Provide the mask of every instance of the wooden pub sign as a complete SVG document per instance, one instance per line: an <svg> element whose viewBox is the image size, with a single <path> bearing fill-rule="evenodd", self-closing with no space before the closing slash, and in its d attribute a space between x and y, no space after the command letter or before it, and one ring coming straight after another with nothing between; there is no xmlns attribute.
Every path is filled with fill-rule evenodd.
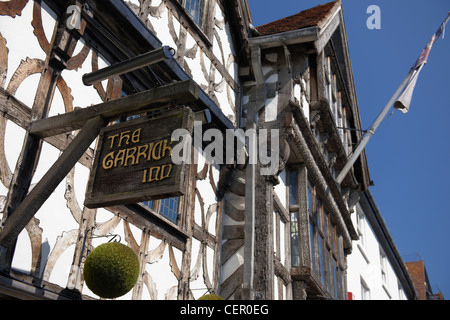
<svg viewBox="0 0 450 320"><path fill-rule="evenodd" d="M152 118L143 117L106 127L101 131L85 198L85 207L94 208L133 203L183 195L186 189L186 181L185 177L186 165L182 164L176 165L172 162L171 155L175 142L171 141L172 132L177 129L185 129L192 133L194 118L193 112L188 108L179 108Z"/></svg>

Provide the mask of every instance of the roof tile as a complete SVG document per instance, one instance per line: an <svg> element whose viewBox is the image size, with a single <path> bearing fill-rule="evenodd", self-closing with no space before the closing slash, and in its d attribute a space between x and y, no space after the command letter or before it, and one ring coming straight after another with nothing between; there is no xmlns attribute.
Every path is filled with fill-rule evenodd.
<svg viewBox="0 0 450 320"><path fill-rule="evenodd" d="M337 0L326 4L319 5L310 9L302 11L294 15L256 27L261 36L270 35L285 32L296 30L308 27L318 26L319 28L323 26L331 15L334 13L335 9L341 5L341 0Z"/></svg>

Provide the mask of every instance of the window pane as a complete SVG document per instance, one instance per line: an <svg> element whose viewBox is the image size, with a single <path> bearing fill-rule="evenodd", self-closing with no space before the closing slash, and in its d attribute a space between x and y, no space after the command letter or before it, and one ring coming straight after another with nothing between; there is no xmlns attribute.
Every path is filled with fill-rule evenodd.
<svg viewBox="0 0 450 320"><path fill-rule="evenodd" d="M328 237L329 232L328 227L328 214L324 206L323 211L323 228L325 236Z"/></svg>
<svg viewBox="0 0 450 320"><path fill-rule="evenodd" d="M332 260L333 260L331 252L327 248L327 253L326 257L327 261L327 283L327 289L329 293L333 296L333 279Z"/></svg>
<svg viewBox="0 0 450 320"><path fill-rule="evenodd" d="M313 211L313 192L312 187L308 182L308 210L312 215Z"/></svg>
<svg viewBox="0 0 450 320"><path fill-rule="evenodd" d="M291 259L292 266L296 267L300 266L300 254L298 226L298 212L292 212L291 215L291 226L290 224L291 230L291 253L292 261Z"/></svg>
<svg viewBox="0 0 450 320"><path fill-rule="evenodd" d="M361 279L361 300L370 300L370 290L366 283Z"/></svg>
<svg viewBox="0 0 450 320"><path fill-rule="evenodd" d="M185 6L186 10L193 19L198 25L201 25L204 5L204 0L186 0Z"/></svg>
<svg viewBox="0 0 450 320"><path fill-rule="evenodd" d="M289 201L290 205L296 205L298 204L297 197L297 171L290 171L289 174Z"/></svg>
<svg viewBox="0 0 450 320"><path fill-rule="evenodd" d="M320 267L319 265L320 275L320 280L325 286L325 268L326 270L324 253L325 254L323 246L323 239L320 235L318 238L319 260Z"/></svg>
<svg viewBox="0 0 450 320"><path fill-rule="evenodd" d="M336 227L332 222L331 226L332 230L332 239L331 244L335 253L338 254L337 243L337 231Z"/></svg>
<svg viewBox="0 0 450 320"><path fill-rule="evenodd" d="M332 260L333 276L334 294L334 296L337 300L338 296L338 290L337 279L336 266L336 262L333 258Z"/></svg>
<svg viewBox="0 0 450 320"><path fill-rule="evenodd" d="M318 272L316 262L316 247L314 239L316 239L316 237L317 229L313 223L310 223L310 244L311 256L312 272L316 275L318 275Z"/></svg>
<svg viewBox="0 0 450 320"><path fill-rule="evenodd" d="M170 220L176 223L177 222L178 214L178 207L179 197L172 197L174 198L169 198L161 200L160 210L160 214L164 216Z"/></svg>
<svg viewBox="0 0 450 320"><path fill-rule="evenodd" d="M321 201L317 196L316 201L316 215L320 230L321 229L323 228L321 212Z"/></svg>
<svg viewBox="0 0 450 320"><path fill-rule="evenodd" d="M153 207L152 208L153 204L153 201L146 201L141 203L148 207L152 209Z"/></svg>

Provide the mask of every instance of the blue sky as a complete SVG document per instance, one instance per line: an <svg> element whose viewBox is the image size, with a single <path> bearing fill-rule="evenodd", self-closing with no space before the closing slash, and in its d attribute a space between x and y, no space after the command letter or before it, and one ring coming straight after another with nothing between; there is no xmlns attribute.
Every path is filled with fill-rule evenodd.
<svg viewBox="0 0 450 320"><path fill-rule="evenodd" d="M403 114L397 111L381 124L366 148L371 178L375 184L371 190L399 251L405 260L415 255L424 260L433 292L441 291L446 299L450 299L450 209L446 201L450 198L450 131L447 124L450 118L450 26L449 22L444 39L440 38L434 45L427 63L420 74L414 93L409 114ZM450 2L446 0L342 0L349 46L363 129L367 130L394 93L434 33L450 12ZM252 14L254 25L258 26L329 1L297 0L276 0L276 7L271 0L248 0ZM381 29L369 29L366 24L370 16L366 11L370 5L377 5L381 11Z"/></svg>

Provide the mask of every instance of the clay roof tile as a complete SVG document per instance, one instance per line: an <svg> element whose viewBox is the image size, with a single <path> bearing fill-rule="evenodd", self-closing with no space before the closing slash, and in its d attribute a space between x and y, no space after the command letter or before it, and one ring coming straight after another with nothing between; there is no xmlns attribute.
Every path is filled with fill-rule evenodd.
<svg viewBox="0 0 450 320"><path fill-rule="evenodd" d="M325 24L330 16L335 12L335 8L339 7L341 4L341 0L337 0L332 2L320 5L307 10L302 11L294 15L256 27L261 36L270 35L285 32L301 29L303 28L316 26L320 28Z"/></svg>

